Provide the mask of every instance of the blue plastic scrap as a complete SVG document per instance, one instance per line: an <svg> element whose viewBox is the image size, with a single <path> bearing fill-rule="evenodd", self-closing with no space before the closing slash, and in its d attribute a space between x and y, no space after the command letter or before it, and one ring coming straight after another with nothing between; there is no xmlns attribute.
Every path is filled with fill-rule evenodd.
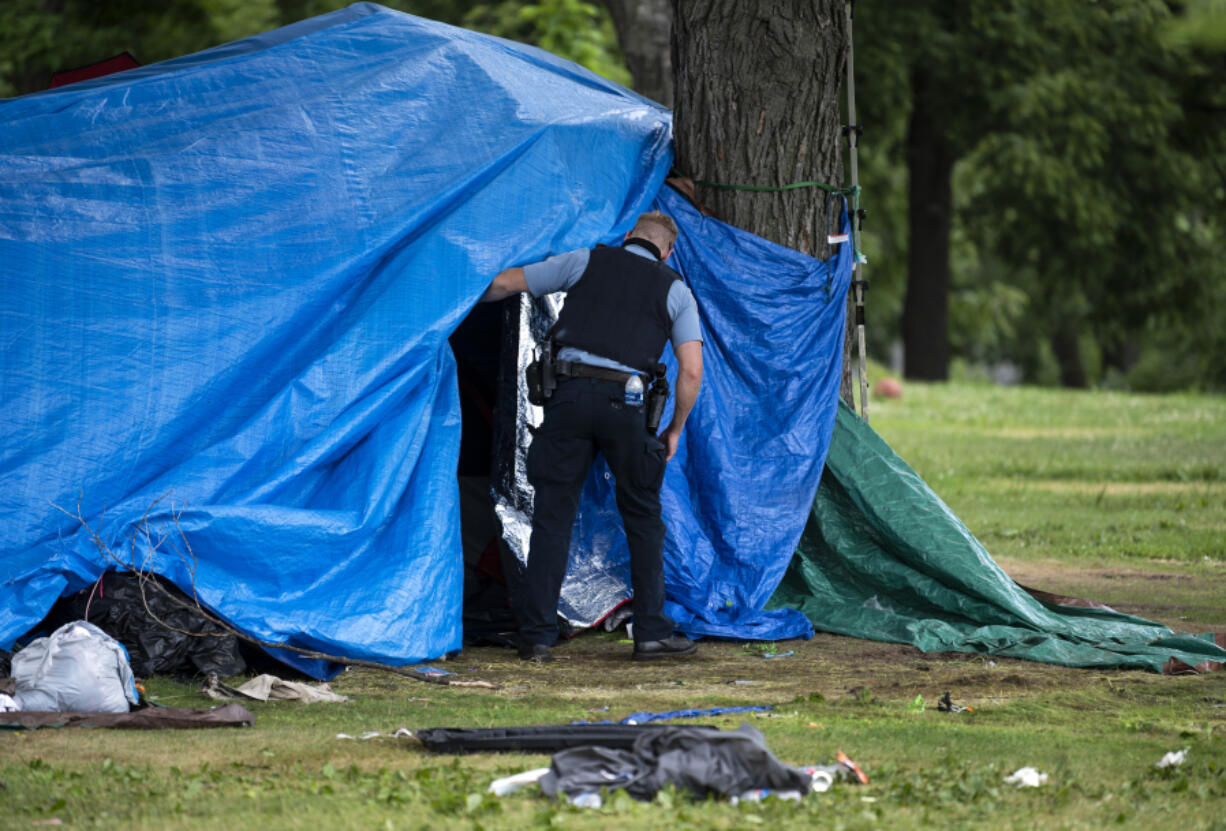
<svg viewBox="0 0 1226 831"><path fill-rule="evenodd" d="M770 711L774 709L774 705L761 705L759 706L743 706L721 707L702 709L689 709L656 713L644 712L633 713L618 721L607 720L594 722L584 721L570 722L574 724L639 724L685 718L697 718L709 716L750 712L759 712Z"/></svg>

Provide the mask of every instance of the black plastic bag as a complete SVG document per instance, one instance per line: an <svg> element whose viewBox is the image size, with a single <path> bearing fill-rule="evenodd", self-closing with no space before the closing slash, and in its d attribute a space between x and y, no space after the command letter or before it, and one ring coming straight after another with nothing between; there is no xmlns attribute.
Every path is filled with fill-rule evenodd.
<svg viewBox="0 0 1226 831"><path fill-rule="evenodd" d="M239 650L238 639L204 617L193 608L194 602L167 580L154 576L147 577L143 598L138 578L130 573L106 572L97 584L57 602L42 625L51 630L68 621L82 619L92 623L123 644L128 652L133 673L141 679L158 673L185 676L210 673L225 677L243 673L248 668ZM180 603L167 596L167 592L179 599Z"/></svg>

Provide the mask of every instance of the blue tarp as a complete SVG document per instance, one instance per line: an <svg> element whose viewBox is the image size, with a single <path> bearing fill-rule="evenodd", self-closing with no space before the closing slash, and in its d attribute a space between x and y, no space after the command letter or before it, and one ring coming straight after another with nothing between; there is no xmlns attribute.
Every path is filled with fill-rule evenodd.
<svg viewBox="0 0 1226 831"><path fill-rule="evenodd" d="M683 229L674 262L697 294L706 335L706 383L665 486L670 608L689 633L755 637L807 634L809 624L795 611L760 613L791 558L812 501L833 423L849 257L842 253L831 267L703 217L662 183L671 162L671 114L657 105L546 52L363 4L202 54L0 103L0 376L4 405L0 415L0 647L10 648L61 596L87 586L116 561L101 553L82 523L52 506L80 515L122 563L152 566L250 636L347 657L410 665L460 647L461 560L456 477L460 421L454 359L446 341L498 269L617 238L654 199ZM142 528L172 533L153 557ZM296 664L320 676L327 667L296 658Z"/></svg>

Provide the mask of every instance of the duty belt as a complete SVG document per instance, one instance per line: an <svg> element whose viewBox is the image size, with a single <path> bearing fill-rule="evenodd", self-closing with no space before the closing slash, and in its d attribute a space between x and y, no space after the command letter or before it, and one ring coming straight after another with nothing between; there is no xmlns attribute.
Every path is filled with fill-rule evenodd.
<svg viewBox="0 0 1226 831"><path fill-rule="evenodd" d="M625 384L631 376L640 374L584 364L578 362L562 361L555 361L556 374L560 378L588 378L609 381L614 381L621 384Z"/></svg>

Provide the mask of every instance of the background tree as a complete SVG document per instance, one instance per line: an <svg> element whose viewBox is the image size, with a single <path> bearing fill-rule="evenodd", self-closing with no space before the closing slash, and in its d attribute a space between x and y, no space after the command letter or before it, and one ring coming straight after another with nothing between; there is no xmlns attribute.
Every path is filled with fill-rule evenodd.
<svg viewBox="0 0 1226 831"><path fill-rule="evenodd" d="M1221 204L1220 178L1211 169L1222 131L1220 100L1202 101L1194 120L1193 95L1212 98L1221 86L1196 82L1206 62L1163 43L1164 25L1173 19L1166 4L1147 0L1110 0L1090 5L1037 0L894 3L887 0L862 6L856 32L863 120L873 128L865 143L866 189L879 198L907 171L909 210L886 218L893 234L874 264L875 286L897 280L901 259L907 288L900 312L907 375L942 379L948 372L949 348L972 361L1010 358L1023 366L1029 378L1082 386L1106 364L1121 377L1155 334L1183 326L1188 301L1206 307L1214 285L1208 271L1222 253L1222 228L1210 206ZM898 230L904 222L908 230L900 246ZM873 291L876 305L888 292Z"/></svg>
<svg viewBox="0 0 1226 831"><path fill-rule="evenodd" d="M672 0L603 0L612 19L621 51L633 80L633 90L671 109L673 103L673 74L671 55Z"/></svg>
<svg viewBox="0 0 1226 831"><path fill-rule="evenodd" d="M518 0L505 0L496 4L474 6L462 19L466 27L535 45L580 64L605 77L627 86L633 82L618 49L613 24L604 8L581 0L540 0L534 3L525 3Z"/></svg>

